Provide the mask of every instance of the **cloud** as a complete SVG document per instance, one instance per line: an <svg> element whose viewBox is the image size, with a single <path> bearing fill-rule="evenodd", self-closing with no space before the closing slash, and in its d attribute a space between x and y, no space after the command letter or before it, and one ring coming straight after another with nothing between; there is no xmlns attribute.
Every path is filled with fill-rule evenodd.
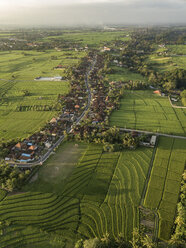
<svg viewBox="0 0 186 248"><path fill-rule="evenodd" d="M109 4L116 5L121 4L119 5L138 6L144 6L148 7L152 6L169 6L174 5L176 8L176 5L185 4L186 0L0 0L0 6L3 7L13 7L17 8L22 7L32 7L53 6L60 6L77 5L82 4L80 5L85 5L90 4L88 5L101 4Z"/></svg>
<svg viewBox="0 0 186 248"><path fill-rule="evenodd" d="M38 25L55 25L59 26L66 25L74 25L83 24L87 25L108 24L141 24L178 23L186 23L186 4L185 0L121 0L70 0L66 1L62 0L49 0L51 1L43 0L15 0L19 5L12 5L9 3L15 4L15 1L6 0L6 3L10 5L6 10L0 7L0 18L0 23L7 23L31 25L35 26ZM5 0L0 0L0 6L2 5Z"/></svg>

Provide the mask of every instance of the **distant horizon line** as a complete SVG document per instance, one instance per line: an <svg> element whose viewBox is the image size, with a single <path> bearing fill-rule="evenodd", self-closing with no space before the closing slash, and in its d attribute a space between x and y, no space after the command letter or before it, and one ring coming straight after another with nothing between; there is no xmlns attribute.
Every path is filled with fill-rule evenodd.
<svg viewBox="0 0 186 248"><path fill-rule="evenodd" d="M150 24L144 23L145 24L141 23L136 24L134 23L126 24L128 23L112 24L107 23L103 24L83 24L71 25L63 24L59 25L41 24L32 25L14 24L4 24L0 23L0 29L3 28L59 28L57 29L62 28L60 29L67 28L99 28L109 28L134 27L177 27L179 26L186 27L186 22L182 23L148 23Z"/></svg>

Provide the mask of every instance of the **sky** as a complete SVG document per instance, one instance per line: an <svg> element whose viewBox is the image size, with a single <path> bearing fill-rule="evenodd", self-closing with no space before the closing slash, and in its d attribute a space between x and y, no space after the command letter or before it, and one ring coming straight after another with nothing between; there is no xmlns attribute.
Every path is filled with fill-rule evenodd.
<svg viewBox="0 0 186 248"><path fill-rule="evenodd" d="M132 24L143 24L147 25L156 24L186 24L186 0L0 0L0 24L7 25L18 25L23 26L27 25L32 26L56 26L60 27L68 25L68 26L81 25L98 25L119 24L123 24L127 25Z"/></svg>

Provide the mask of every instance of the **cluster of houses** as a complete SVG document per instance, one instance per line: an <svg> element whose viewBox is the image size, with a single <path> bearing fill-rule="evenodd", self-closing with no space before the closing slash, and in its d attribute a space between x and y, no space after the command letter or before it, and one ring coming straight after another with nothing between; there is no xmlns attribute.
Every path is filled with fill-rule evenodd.
<svg viewBox="0 0 186 248"><path fill-rule="evenodd" d="M122 63L124 62L119 61L116 59L114 59L113 62L116 66L121 67L127 68L129 67L125 64Z"/></svg>
<svg viewBox="0 0 186 248"><path fill-rule="evenodd" d="M176 92L173 92L175 93L170 95L170 100L173 102L178 102L180 98L180 93ZM153 90L153 93L159 96L165 97L163 96L167 96L169 95L159 90L155 90L154 92Z"/></svg>
<svg viewBox="0 0 186 248"><path fill-rule="evenodd" d="M102 81L102 76L98 74L99 70L104 67L104 57L102 56L98 56L97 59L97 63L95 67L90 76L90 83L92 98L91 104L89 112L87 116L87 118L91 119L92 123L93 124L97 124L102 122L106 122L108 120L108 116L111 111L116 108L116 104L112 97L112 91L116 89L119 90L122 88L121 83L114 82L110 82L108 86Z"/></svg>
<svg viewBox="0 0 186 248"><path fill-rule="evenodd" d="M35 156L37 156L37 153L38 147L35 142L33 143L30 139L28 140L24 140L23 142L19 142L12 148L11 152L8 157L5 158L5 161L14 160L18 161L19 162L30 162L34 160Z"/></svg>
<svg viewBox="0 0 186 248"><path fill-rule="evenodd" d="M106 46L104 46L101 50L101 52L110 52L111 50L112 49Z"/></svg>
<svg viewBox="0 0 186 248"><path fill-rule="evenodd" d="M159 96L162 96L163 97L168 95L166 94L165 93L160 91L161 90L157 90L153 91L153 93Z"/></svg>
<svg viewBox="0 0 186 248"><path fill-rule="evenodd" d="M104 58L102 55L98 55L97 58L97 62L94 68L89 76L90 77L91 97L91 104L88 112L86 115L86 120L89 124L84 126L78 125L80 126L76 126L72 132L75 135L79 134L81 135L85 132L89 133L93 131L97 130L97 127L101 126L102 123L107 124L109 116L112 111L117 108L118 104L118 98L122 88L123 87L121 82L116 82L112 81L107 84L102 80L102 76L98 73L100 69L103 69L104 65Z"/></svg>
<svg viewBox="0 0 186 248"><path fill-rule="evenodd" d="M72 126L74 119L74 114L70 114L64 113L61 116L52 118L50 121L41 131L34 134L27 139L23 140L22 142L18 142L15 146L13 146L9 154L5 159L5 161L13 161L23 163L27 163L32 162L37 160L51 148L58 140L63 134L65 130L66 130Z"/></svg>

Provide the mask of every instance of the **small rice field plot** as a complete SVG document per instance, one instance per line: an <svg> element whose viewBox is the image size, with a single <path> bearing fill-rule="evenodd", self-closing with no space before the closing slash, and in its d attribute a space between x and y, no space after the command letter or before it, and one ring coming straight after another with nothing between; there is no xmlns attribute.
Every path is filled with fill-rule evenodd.
<svg viewBox="0 0 186 248"><path fill-rule="evenodd" d="M177 56L173 56L172 58L173 63L174 61L175 68L185 69L186 65L186 53L184 56L181 55Z"/></svg>
<svg viewBox="0 0 186 248"><path fill-rule="evenodd" d="M173 70L175 69L175 65L172 60L172 57L156 56L158 55L154 54L149 56L148 61L149 66L153 67L154 70L160 73L163 73L167 71Z"/></svg>
<svg viewBox="0 0 186 248"><path fill-rule="evenodd" d="M170 238L170 236L175 216L176 206L178 200L180 189L182 174L185 166L186 156L186 141L181 139L177 139L161 137L159 140L158 146L153 164L153 166L148 186L144 202L145 207L158 210L159 218L160 216L159 231L159 238L166 240Z"/></svg>
<svg viewBox="0 0 186 248"><path fill-rule="evenodd" d="M8 115L4 115L4 112L0 112L1 116L0 123L0 134L1 138L0 142L15 139L21 139L27 137L33 133L37 131L43 126L52 118L54 114L53 112L47 112L31 112L19 113L11 112L6 114Z"/></svg>
<svg viewBox="0 0 186 248"><path fill-rule="evenodd" d="M107 77L109 81L122 81L126 82L130 80L137 81L147 82L147 78L144 77L140 74L129 71L127 68L122 68L112 65L111 68L113 71L113 73L109 74L107 74Z"/></svg>
<svg viewBox="0 0 186 248"><path fill-rule="evenodd" d="M85 152L74 170L72 174L67 181L63 191L62 194L73 197L83 197L84 193L86 190L95 173L102 155L102 146L91 144L87 147L87 148Z"/></svg>
<svg viewBox="0 0 186 248"><path fill-rule="evenodd" d="M172 55L186 55L186 45L168 45L167 48L168 48L168 52Z"/></svg>
<svg viewBox="0 0 186 248"><path fill-rule="evenodd" d="M47 234L43 232L42 232L36 228L25 226L20 226L22 227L11 225L13 226L8 226L3 228L3 235L1 236L1 240L0 242L1 248L6 248L8 247L13 248L17 248L26 247L24 248L31 247L42 248L53 247ZM62 247L64 246L60 246L58 247Z"/></svg>
<svg viewBox="0 0 186 248"><path fill-rule="evenodd" d="M104 200L106 196L108 189L109 186L112 179L113 174L118 162L119 157L119 153L110 153L112 154L107 153L103 153L100 158L99 160L93 176L86 189L86 191L84 191L84 195L83 200L88 201L92 201L99 202L100 205Z"/></svg>
<svg viewBox="0 0 186 248"><path fill-rule="evenodd" d="M112 157L113 163L117 163L114 170L111 165L107 162L108 169L104 172L103 181L107 178L103 186L97 180L97 176L93 178L88 188L89 189L97 189L97 198L90 197L92 190L86 193L86 195L81 202L81 211L82 215L81 219L81 223L78 230L79 233L84 234L89 237L95 237L93 236L103 237L104 234L109 233L111 236L116 237L121 233L125 236L126 239L130 239L133 228L139 225L139 213L138 208L142 192L152 153L152 149L145 148L141 148L135 151L126 151L119 153L104 153L101 159L109 161ZM98 196L102 194L104 197L104 201ZM102 172L102 162L100 162L100 169ZM110 171L113 173L106 174ZM98 189L97 185L101 185ZM110 184L107 183L109 179ZM103 175L101 171L100 175ZM112 177L109 175L112 174ZM102 176L99 178L102 179Z"/></svg>
<svg viewBox="0 0 186 248"><path fill-rule="evenodd" d="M156 132L181 135L186 135L186 109L174 109L170 104L167 97L162 97L154 95L152 91L125 91L120 103L121 105L119 110L115 110L111 115L110 120L110 126L116 126L124 128L130 128L138 130L142 130Z"/></svg>

